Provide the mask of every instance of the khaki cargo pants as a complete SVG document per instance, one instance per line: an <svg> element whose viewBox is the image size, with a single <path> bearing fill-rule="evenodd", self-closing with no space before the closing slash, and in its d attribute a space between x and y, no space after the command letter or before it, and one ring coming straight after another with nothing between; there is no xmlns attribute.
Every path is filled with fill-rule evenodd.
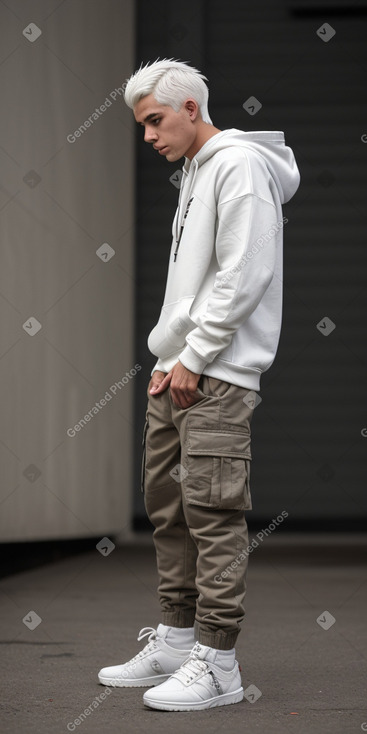
<svg viewBox="0 0 367 734"><path fill-rule="evenodd" d="M202 644L225 650L234 647L245 612L243 605L246 587L247 557L243 552L249 545L245 510L252 509L249 483L251 452L250 424L253 411L243 400L250 391L202 374L198 384L198 402L186 409L177 408L173 403L169 389L155 396L149 396L143 442L142 483L147 514L155 529L153 535L156 552L159 581L158 594L162 611L161 622L169 626L186 627L195 626L196 638Z"/></svg>

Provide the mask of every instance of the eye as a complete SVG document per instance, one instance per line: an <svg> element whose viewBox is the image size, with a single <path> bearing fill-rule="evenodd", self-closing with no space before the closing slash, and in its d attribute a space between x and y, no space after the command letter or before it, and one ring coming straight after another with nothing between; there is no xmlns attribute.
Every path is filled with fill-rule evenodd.
<svg viewBox="0 0 367 734"><path fill-rule="evenodd" d="M151 120L152 124L159 124L159 123L161 119L162 118L156 118Z"/></svg>

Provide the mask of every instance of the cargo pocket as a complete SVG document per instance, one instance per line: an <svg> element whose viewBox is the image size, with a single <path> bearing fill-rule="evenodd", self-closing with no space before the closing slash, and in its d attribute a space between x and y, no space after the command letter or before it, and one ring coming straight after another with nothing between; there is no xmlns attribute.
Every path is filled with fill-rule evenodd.
<svg viewBox="0 0 367 734"><path fill-rule="evenodd" d="M221 509L252 509L250 486L251 440L250 434L240 431L191 428L188 432L187 454L186 467L188 473L184 481L187 503Z"/></svg>
<svg viewBox="0 0 367 734"><path fill-rule="evenodd" d="M145 485L145 478L146 456L146 437L149 421L147 413L146 418L143 430L142 447L143 447L142 451L141 472L141 492L144 493Z"/></svg>

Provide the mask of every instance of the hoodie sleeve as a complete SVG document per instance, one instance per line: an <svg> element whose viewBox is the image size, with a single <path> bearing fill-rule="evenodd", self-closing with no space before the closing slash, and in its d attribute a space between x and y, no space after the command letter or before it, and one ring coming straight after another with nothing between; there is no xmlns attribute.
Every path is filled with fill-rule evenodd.
<svg viewBox="0 0 367 734"><path fill-rule="evenodd" d="M277 209L270 190L266 168L256 161L250 164L247 155L236 161L231 161L222 168L219 183L217 210L217 230L215 242L216 257L219 266L212 289L204 305L194 304L193 315L197 310L199 314L195 319L196 327L186 336L186 345L178 359L188 369L199 375L208 363L212 362L218 354L230 345L234 333L249 317L259 304L274 276L277 245L281 244L282 233L277 219Z"/></svg>

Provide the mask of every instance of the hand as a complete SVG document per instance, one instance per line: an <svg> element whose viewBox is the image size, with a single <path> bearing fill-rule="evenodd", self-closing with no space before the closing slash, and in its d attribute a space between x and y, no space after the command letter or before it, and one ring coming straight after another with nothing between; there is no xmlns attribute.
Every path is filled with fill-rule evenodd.
<svg viewBox="0 0 367 734"><path fill-rule="evenodd" d="M168 387L169 381L163 389L159 389L161 386L163 381L167 374L167 373L157 370L153 374L150 381L148 386L148 390L150 394L154 394L158 392L161 392Z"/></svg>
<svg viewBox="0 0 367 734"><path fill-rule="evenodd" d="M179 362L177 362L169 373L166 374L158 371L154 372L151 382L153 383L149 390L150 394L158 394L164 391L170 385L172 399L175 405L181 409L185 409L196 403L201 399L197 392L197 386L201 375L190 371ZM153 378L157 376L154 382Z"/></svg>

